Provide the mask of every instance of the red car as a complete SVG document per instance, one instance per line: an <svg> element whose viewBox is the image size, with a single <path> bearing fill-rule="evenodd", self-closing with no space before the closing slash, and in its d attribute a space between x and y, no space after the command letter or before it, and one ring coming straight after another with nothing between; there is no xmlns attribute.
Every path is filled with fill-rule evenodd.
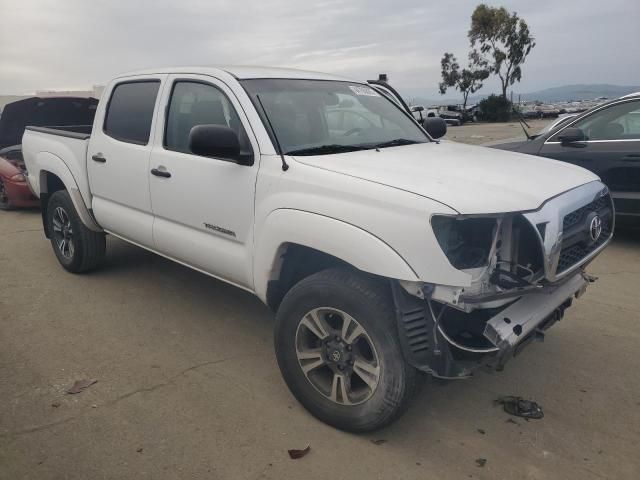
<svg viewBox="0 0 640 480"><path fill-rule="evenodd" d="M7 104L4 108L0 117L0 209L5 210L20 207L30 207L39 206L39 201L31 192L25 178L25 167L20 143L26 126L49 126L58 128L72 126L92 125L98 100L94 98L62 97L32 97Z"/></svg>
<svg viewBox="0 0 640 480"><path fill-rule="evenodd" d="M20 207L35 207L39 206L39 199L33 195L24 176L25 168L22 159L21 149L9 147L0 151L0 209L5 210Z"/></svg>

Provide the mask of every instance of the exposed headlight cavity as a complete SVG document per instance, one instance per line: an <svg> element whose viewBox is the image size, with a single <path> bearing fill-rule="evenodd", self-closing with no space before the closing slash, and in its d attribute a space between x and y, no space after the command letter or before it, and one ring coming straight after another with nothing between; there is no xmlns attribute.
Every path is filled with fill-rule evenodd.
<svg viewBox="0 0 640 480"><path fill-rule="evenodd" d="M437 241L453 267L460 270L487 266L497 223L496 218L465 218L445 216L433 216L431 222Z"/></svg>

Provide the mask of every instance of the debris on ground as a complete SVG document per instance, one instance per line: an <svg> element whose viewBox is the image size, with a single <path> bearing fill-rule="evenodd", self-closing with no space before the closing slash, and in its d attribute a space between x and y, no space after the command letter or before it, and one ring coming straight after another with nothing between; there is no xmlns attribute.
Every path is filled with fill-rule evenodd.
<svg viewBox="0 0 640 480"><path fill-rule="evenodd" d="M371 440L371 442L376 445L381 445L387 442L387 440L383 439L375 439Z"/></svg>
<svg viewBox="0 0 640 480"><path fill-rule="evenodd" d="M509 418L504 422L509 423L511 423L519 426L520 424L511 418Z"/></svg>
<svg viewBox="0 0 640 480"><path fill-rule="evenodd" d="M141 453L143 452L143 448L141 447L136 450L137 453Z"/></svg>
<svg viewBox="0 0 640 480"><path fill-rule="evenodd" d="M487 434L485 433L487 432L483 429L479 428L478 427L477 432L483 435Z"/></svg>
<svg viewBox="0 0 640 480"><path fill-rule="evenodd" d="M66 390L66 393L71 394L75 394L80 393L93 384L97 383L97 380L93 379L84 379L82 380L77 380L73 385L73 386Z"/></svg>
<svg viewBox="0 0 640 480"><path fill-rule="evenodd" d="M59 402L55 402L51 404L51 407L56 408L60 407L61 405L61 403Z"/></svg>
<svg viewBox="0 0 640 480"><path fill-rule="evenodd" d="M504 396L495 400L495 404L501 404L505 412L512 415L524 418L527 420L532 419L543 419L544 414L540 406L536 402L523 399L522 397L512 396Z"/></svg>
<svg viewBox="0 0 640 480"><path fill-rule="evenodd" d="M487 459L483 458L479 458L475 460L477 466L479 467L483 467L486 465L487 461Z"/></svg>
<svg viewBox="0 0 640 480"><path fill-rule="evenodd" d="M310 445L307 446L307 447L301 450L294 449L288 450L288 453L291 459L299 459L305 456L309 453L310 449Z"/></svg>

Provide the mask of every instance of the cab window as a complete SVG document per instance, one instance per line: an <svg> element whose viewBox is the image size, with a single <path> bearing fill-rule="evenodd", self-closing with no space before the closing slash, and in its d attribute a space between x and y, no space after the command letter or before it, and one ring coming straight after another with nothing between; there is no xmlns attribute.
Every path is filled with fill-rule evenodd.
<svg viewBox="0 0 640 480"><path fill-rule="evenodd" d="M164 143L166 149L185 153L189 153L189 135L192 128L198 125L218 125L228 127L235 131L240 141L242 154L251 154L251 147L248 137L233 106L225 94L216 87L205 83L190 81L179 81L174 84L166 120Z"/></svg>
<svg viewBox="0 0 640 480"><path fill-rule="evenodd" d="M160 84L159 80L140 81L121 83L114 87L108 105L103 129L105 134L120 141L143 145L148 145L156 100Z"/></svg>

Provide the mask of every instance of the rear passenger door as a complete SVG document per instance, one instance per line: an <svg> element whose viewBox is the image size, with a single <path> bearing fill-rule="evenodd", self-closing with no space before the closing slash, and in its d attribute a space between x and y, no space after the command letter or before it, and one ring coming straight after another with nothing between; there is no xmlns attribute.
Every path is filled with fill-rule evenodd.
<svg viewBox="0 0 640 480"><path fill-rule="evenodd" d="M153 216L149 190L149 162L153 142L157 108L165 75L138 76L133 80L124 79L113 83L103 95L106 101L101 102L92 133L88 151L88 172L91 191L93 196L92 203L93 212L100 225L107 231L148 248L154 248L152 233Z"/></svg>
<svg viewBox="0 0 640 480"><path fill-rule="evenodd" d="M168 76L156 132L156 141L151 157L150 169L152 173L150 179L151 201L155 218L153 230L155 244L158 251L174 259L245 288L252 289L252 258L255 187L258 168L258 146L246 116L233 92L226 84L212 77L185 74ZM188 145L190 131L195 126L209 124L229 127L238 134L242 153L253 159L252 165L240 165L228 159L199 156L190 152Z"/></svg>

